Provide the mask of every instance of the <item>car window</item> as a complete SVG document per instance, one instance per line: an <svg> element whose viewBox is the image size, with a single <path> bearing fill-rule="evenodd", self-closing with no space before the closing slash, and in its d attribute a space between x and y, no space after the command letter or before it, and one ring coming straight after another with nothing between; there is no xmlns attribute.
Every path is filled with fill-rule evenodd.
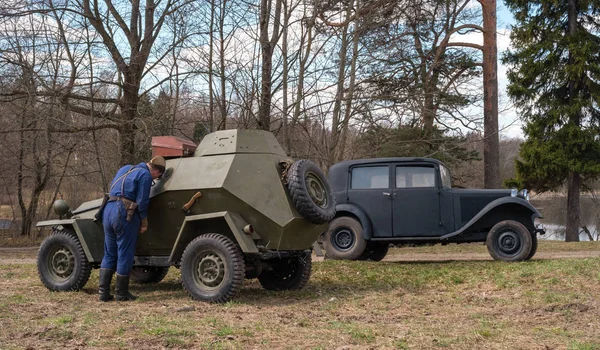
<svg viewBox="0 0 600 350"><path fill-rule="evenodd" d="M356 167L352 169L351 178L351 189L378 189L389 188L389 166L372 166L370 167Z"/></svg>
<svg viewBox="0 0 600 350"><path fill-rule="evenodd" d="M445 188L451 188L451 176L449 171L445 166L441 165L440 166L440 171L442 186Z"/></svg>
<svg viewBox="0 0 600 350"><path fill-rule="evenodd" d="M396 166L396 188L414 188L431 187L435 187L435 171L433 167L417 166Z"/></svg>

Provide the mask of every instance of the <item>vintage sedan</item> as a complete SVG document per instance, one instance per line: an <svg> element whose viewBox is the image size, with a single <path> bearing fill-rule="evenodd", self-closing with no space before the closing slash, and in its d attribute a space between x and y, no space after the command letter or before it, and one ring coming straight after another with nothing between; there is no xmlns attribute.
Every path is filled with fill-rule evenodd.
<svg viewBox="0 0 600 350"><path fill-rule="evenodd" d="M541 227L536 227L535 218L541 218L539 211L530 204L527 190L505 189L472 189L452 188L450 170L439 160L424 158L379 158L346 161L333 165L329 171L329 179L336 201L337 214L321 238L327 257L333 259L368 260L378 261L384 258L390 245L416 245L479 242L485 242L491 256L496 260L511 261L531 260L537 249L537 235L546 233Z"/></svg>

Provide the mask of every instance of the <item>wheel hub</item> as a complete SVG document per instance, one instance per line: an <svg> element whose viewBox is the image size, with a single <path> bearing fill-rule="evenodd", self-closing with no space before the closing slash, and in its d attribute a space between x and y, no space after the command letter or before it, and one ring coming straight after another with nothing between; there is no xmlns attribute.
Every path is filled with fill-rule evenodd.
<svg viewBox="0 0 600 350"><path fill-rule="evenodd" d="M510 231L505 231L499 235L498 240L499 247L502 252L509 254L515 253L519 249L520 245L520 240L516 232Z"/></svg>
<svg viewBox="0 0 600 350"><path fill-rule="evenodd" d="M208 287L215 287L219 285L223 280L224 274L225 269L223 260L217 255L213 253L208 253L202 256L198 264L197 272L200 283Z"/></svg>
<svg viewBox="0 0 600 350"><path fill-rule="evenodd" d="M333 236L333 241L332 243L341 250L343 251L348 250L351 248L354 243L355 236L353 232L348 229L343 228L336 232Z"/></svg>
<svg viewBox="0 0 600 350"><path fill-rule="evenodd" d="M73 253L69 249L65 247L58 247L50 256L50 265L52 274L58 279L65 279L69 277L73 272L75 261Z"/></svg>
<svg viewBox="0 0 600 350"><path fill-rule="evenodd" d="M323 184L317 176L316 174L312 173L308 173L306 176L306 183L308 192L311 199L316 205L322 208L327 208L327 197L325 189Z"/></svg>

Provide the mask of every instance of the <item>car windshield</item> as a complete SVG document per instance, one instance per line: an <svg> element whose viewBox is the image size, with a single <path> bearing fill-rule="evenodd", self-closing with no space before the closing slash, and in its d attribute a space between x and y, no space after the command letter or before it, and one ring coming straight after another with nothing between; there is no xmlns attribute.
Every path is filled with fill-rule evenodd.
<svg viewBox="0 0 600 350"><path fill-rule="evenodd" d="M451 176L449 171L444 165L440 165L440 171L442 186L445 188L452 188L451 183Z"/></svg>

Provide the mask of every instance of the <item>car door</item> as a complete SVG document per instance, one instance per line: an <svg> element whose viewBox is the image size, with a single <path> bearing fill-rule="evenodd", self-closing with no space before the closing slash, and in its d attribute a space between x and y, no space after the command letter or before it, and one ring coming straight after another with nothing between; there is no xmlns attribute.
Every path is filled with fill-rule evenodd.
<svg viewBox="0 0 600 350"><path fill-rule="evenodd" d="M394 237L421 237L438 236L441 232L440 202L437 171L435 165L430 163L417 164L411 163L409 164L397 164L393 166L394 179L393 184L393 233Z"/></svg>
<svg viewBox="0 0 600 350"><path fill-rule="evenodd" d="M350 168L349 174L350 178L348 182L348 202L359 207L367 213L372 223L374 237L392 237L392 221L391 178L391 168L390 164L377 164L373 165L355 166Z"/></svg>

